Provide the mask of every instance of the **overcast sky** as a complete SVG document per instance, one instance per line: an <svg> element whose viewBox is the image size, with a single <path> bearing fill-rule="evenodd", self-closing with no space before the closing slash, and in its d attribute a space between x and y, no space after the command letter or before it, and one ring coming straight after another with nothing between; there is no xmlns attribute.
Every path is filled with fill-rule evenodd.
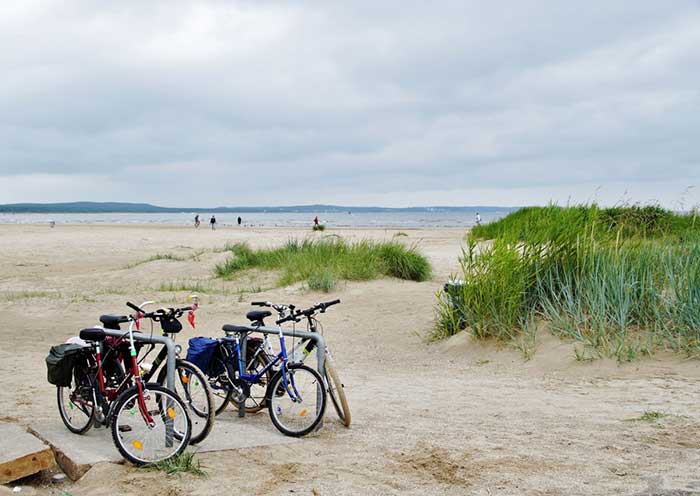
<svg viewBox="0 0 700 496"><path fill-rule="evenodd" d="M92 200L148 202L168 206L269 205L321 203L398 206L443 205L520 205L593 201L603 203L656 201L673 208L700 203L700 0L497 1L413 2L400 1L290 2L260 1L24 1L0 3L0 203Z"/></svg>

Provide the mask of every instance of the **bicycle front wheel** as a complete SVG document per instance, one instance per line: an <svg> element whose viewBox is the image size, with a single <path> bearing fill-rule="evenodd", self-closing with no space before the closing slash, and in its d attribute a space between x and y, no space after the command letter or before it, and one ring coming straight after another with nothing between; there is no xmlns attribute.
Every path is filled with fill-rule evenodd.
<svg viewBox="0 0 700 496"><path fill-rule="evenodd" d="M325 373L329 396L336 412L339 418L345 427L349 427L351 423L351 415L344 389L344 385L339 378L338 373L335 367L335 362L327 353L325 361Z"/></svg>
<svg viewBox="0 0 700 496"><path fill-rule="evenodd" d="M123 457L135 465L142 465L160 462L181 454L189 443L191 432L191 422L185 405L179 397L170 390L154 384L146 384L143 391L143 402L155 425L149 425L144 418L139 405L139 392L137 386L128 389L117 398L111 424L113 441Z"/></svg>
<svg viewBox="0 0 700 496"><path fill-rule="evenodd" d="M188 407L192 428L192 433L190 439L190 444L196 444L204 440L210 434L214 421L214 402L211 388L208 379L200 369L190 362L182 359L176 359L175 391ZM157 382L164 388L167 384L167 365L160 370Z"/></svg>
<svg viewBox="0 0 700 496"><path fill-rule="evenodd" d="M301 364L292 364L281 369L273 378L268 386L267 395L268 410L272 421L276 428L286 435L296 437L304 436L314 430L323 417L326 405L326 392L323 380L317 372L309 367Z"/></svg>

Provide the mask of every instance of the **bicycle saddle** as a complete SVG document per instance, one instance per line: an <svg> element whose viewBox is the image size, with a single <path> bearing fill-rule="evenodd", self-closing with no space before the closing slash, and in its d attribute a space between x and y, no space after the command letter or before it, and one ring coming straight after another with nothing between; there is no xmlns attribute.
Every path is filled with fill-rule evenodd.
<svg viewBox="0 0 700 496"><path fill-rule="evenodd" d="M263 324L263 319L272 315L271 311L265 310L255 310L247 312L246 316L247 319L254 323L259 323Z"/></svg>
<svg viewBox="0 0 700 496"><path fill-rule="evenodd" d="M102 315L99 320L103 324L105 328L115 330L119 330L120 328L119 324L128 321L128 316L108 315Z"/></svg>
<svg viewBox="0 0 700 496"><path fill-rule="evenodd" d="M106 337L105 333L103 329L95 328L87 328L79 331L79 337L86 341L98 342L103 341Z"/></svg>

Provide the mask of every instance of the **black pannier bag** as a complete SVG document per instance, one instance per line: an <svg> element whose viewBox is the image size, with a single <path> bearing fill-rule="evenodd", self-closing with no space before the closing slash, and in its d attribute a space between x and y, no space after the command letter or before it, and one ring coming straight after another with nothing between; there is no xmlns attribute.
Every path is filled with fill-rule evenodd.
<svg viewBox="0 0 700 496"><path fill-rule="evenodd" d="M75 364L81 353L87 347L77 344L63 344L51 347L49 354L46 358L47 372L47 376L48 382L56 386L69 387L71 384L73 371Z"/></svg>

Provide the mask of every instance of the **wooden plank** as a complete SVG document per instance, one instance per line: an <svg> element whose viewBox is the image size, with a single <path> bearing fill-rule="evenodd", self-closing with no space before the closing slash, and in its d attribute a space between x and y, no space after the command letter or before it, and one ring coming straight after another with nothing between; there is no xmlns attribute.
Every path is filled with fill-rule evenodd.
<svg viewBox="0 0 700 496"><path fill-rule="evenodd" d="M36 473L54 466L54 457L51 448L16 424L6 423L0 423L0 484L5 484Z"/></svg>

